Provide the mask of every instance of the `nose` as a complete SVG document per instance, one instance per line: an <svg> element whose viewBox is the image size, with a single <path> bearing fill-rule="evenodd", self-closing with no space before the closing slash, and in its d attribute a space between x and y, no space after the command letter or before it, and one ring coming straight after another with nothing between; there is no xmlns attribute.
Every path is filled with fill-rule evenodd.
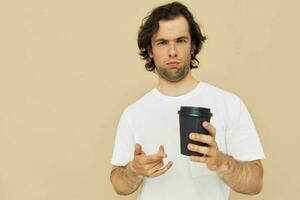
<svg viewBox="0 0 300 200"><path fill-rule="evenodd" d="M177 57L177 49L176 44L172 43L170 43L169 48L169 57Z"/></svg>

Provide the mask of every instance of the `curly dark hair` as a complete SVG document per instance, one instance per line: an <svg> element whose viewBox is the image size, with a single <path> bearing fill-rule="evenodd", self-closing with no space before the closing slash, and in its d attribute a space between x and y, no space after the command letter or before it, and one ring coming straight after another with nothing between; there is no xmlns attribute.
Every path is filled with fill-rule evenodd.
<svg viewBox="0 0 300 200"><path fill-rule="evenodd" d="M151 43L151 39L154 34L158 31L159 27L159 20L171 20L179 16L183 16L187 21L189 25L189 30L191 38L191 46L194 48L191 54L191 59L190 68L198 68L199 61L197 60L196 56L200 51L202 47L203 43L206 39L206 36L202 35L199 25L195 21L193 16L190 12L187 7L179 2L173 2L158 7L153 9L150 15L144 18L139 30L138 35L138 46L140 51L139 54L143 60L147 60L146 61L145 67L147 71L154 71L155 65L153 58L149 57L148 50L152 50Z"/></svg>

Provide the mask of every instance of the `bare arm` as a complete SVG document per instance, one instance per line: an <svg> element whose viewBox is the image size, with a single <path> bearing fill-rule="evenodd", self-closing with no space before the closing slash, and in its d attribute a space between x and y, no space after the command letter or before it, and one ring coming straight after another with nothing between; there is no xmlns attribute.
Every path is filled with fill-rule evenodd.
<svg viewBox="0 0 300 200"><path fill-rule="evenodd" d="M263 177L263 168L261 162L258 160L254 161L244 162L238 161L231 157L219 151L218 147L215 140L216 130L209 122L201 124L209 131L210 135L206 135L194 133L190 134L190 139L208 144L208 146L200 146L192 144L187 145L189 150L201 153L205 155L205 157L194 156L190 156L191 160L197 162L206 163L207 167L211 170L216 171L219 177L232 189L237 192L245 194L253 195L257 194L261 191L262 187Z"/></svg>
<svg viewBox="0 0 300 200"><path fill-rule="evenodd" d="M128 195L134 192L138 189L141 184L143 180L143 176L139 175L138 175L131 170L130 168L131 163L128 163L125 167L119 166L113 166L110 177L111 182L116 192L117 193L121 195Z"/></svg>
<svg viewBox="0 0 300 200"><path fill-rule="evenodd" d="M131 194L137 190L143 181L144 177L155 177L159 176L163 174L168 170L169 170L172 165L172 160L164 167L163 159L165 155L163 146L160 147L158 153L151 155L147 155L142 151L142 147L138 144L135 144L134 160L130 162L124 167L118 166L113 166L111 173L110 179L115 191L121 195L127 195Z"/></svg>
<svg viewBox="0 0 300 200"><path fill-rule="evenodd" d="M236 160L229 156L225 155L224 156L222 164L217 172L218 176L231 188L235 191L240 193L252 195L258 194L261 190L262 189L263 175L263 168L261 162L258 160L246 162L241 162Z"/></svg>

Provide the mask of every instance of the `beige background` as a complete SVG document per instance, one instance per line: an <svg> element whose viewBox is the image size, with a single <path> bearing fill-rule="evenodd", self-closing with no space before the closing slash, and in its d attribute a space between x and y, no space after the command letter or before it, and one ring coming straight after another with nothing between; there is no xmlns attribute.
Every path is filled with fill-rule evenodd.
<svg viewBox="0 0 300 200"><path fill-rule="evenodd" d="M156 76L144 69L144 62L139 59L136 42L137 32L142 19L152 8L168 1L104 1L62 0L42 1L38 0L16 1L8 1L0 0L0 174L0 200L93 200L100 199L111 200L134 199L134 195L127 197L120 197L114 193L109 181L110 163L116 128L121 113L124 108L155 86ZM265 169L264 188L260 194L253 197L232 193L230 200L284 200L300 200L299 122L299 69L300 30L299 25L299 1L287 0L256 0L196 1L183 1L203 26L208 39L200 56L200 68L193 72L196 78L210 83L237 94L245 101L258 129L267 157L263 162Z"/></svg>

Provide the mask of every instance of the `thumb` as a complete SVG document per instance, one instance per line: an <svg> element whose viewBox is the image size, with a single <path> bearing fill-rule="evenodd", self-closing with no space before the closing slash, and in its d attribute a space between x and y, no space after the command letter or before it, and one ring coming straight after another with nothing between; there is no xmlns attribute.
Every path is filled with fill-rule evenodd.
<svg viewBox="0 0 300 200"><path fill-rule="evenodd" d="M135 148L134 155L139 155L143 153L142 148L143 147L139 144L135 144Z"/></svg>

